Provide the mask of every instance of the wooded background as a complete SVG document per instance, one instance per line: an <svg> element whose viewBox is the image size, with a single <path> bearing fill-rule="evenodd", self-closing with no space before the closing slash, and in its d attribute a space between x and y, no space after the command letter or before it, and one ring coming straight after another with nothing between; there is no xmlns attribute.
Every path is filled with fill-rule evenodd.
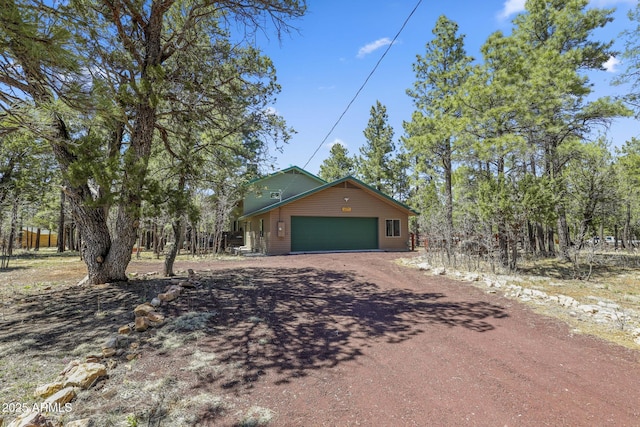
<svg viewBox="0 0 640 427"><path fill-rule="evenodd" d="M220 252L234 235L234 211L250 180L269 172L273 154L266 149L271 141L284 150L292 130L269 106L280 89L276 81L276 65L254 45L254 31L288 32L306 11L304 0L250 0L245 2L174 0L132 2L125 0L67 0L52 6L36 0L10 0L0 11L0 233L2 253L11 255L23 227L57 230L59 250L79 250L88 267L89 283L126 280L125 268L139 247L165 257L165 274L170 275L179 248L195 254ZM612 246L632 251L640 237L640 140L612 141L606 138L606 126L617 117L639 115L640 5L628 16L635 28L625 33L626 51L613 53L611 40L595 40L594 31L611 21L612 10L587 7L587 0L528 0L525 12L515 17L510 34L493 33L482 47L482 58L471 59L464 50L464 29L442 15L412 66L417 80L403 95L411 98L416 109L400 131L390 128L384 103L371 106L369 123L362 133L367 143L352 157L342 145L334 145L318 174L328 181L350 174L421 212L412 227L424 246L441 253L443 262L455 262L457 252L490 257L499 267L514 270L521 255L572 258L572 251L603 242L606 236L614 236ZM587 71L600 68L615 53L628 67L616 82L632 88L626 97L593 99Z"/></svg>

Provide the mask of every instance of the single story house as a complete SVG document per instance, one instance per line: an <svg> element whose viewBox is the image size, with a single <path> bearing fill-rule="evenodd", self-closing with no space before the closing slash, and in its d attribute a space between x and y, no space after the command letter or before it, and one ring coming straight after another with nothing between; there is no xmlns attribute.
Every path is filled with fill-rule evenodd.
<svg viewBox="0 0 640 427"><path fill-rule="evenodd" d="M237 225L244 232L244 245L247 250L272 255L306 252L379 250L402 251L410 249L410 236L408 218L417 214L414 210L351 176L328 182L298 167L294 166L253 181L250 190L242 203L242 212Z"/></svg>

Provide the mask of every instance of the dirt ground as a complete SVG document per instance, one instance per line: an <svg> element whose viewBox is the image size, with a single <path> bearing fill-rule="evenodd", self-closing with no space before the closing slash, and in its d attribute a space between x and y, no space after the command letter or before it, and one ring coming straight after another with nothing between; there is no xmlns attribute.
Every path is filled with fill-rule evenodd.
<svg viewBox="0 0 640 427"><path fill-rule="evenodd" d="M400 253L348 253L251 258L223 261L178 262L177 270L195 269L200 285L161 309L168 319L163 327L131 335L141 355L131 362L122 357L110 361L109 377L77 397L70 412L58 416L64 422L91 416L97 426L355 426L546 426L640 426L640 353L585 335L576 335L562 322L538 315L526 306L465 284L400 265L396 259L412 255ZM133 262L129 269L138 278L125 285L42 287L36 295L5 298L0 315L0 403L33 401L32 390L38 385L53 379L69 360L100 352L100 344L133 318L132 308L161 292L170 280L146 274L160 269L156 261Z"/></svg>

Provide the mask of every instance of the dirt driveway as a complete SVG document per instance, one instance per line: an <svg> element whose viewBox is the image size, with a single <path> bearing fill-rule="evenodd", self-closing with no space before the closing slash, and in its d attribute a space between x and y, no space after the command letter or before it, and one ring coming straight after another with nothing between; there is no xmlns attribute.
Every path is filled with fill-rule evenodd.
<svg viewBox="0 0 640 427"><path fill-rule="evenodd" d="M75 402L74 418L113 414L113 426L129 412L148 425L181 425L364 426L640 426L640 353L582 335L576 335L563 323L537 315L525 306L462 283L399 265L395 260L409 254L361 253L250 258L239 261L180 263L178 269L194 268L201 278L200 286L163 309L171 319L163 328L141 334L141 356L132 362L121 360L110 372L110 378ZM110 320L115 331L137 301L125 302L119 292L103 293L103 309L114 313ZM143 273L158 270L158 263L133 262L130 272ZM165 284L161 279L143 282L146 295ZM90 301L98 290L85 288L83 295L75 288L68 292ZM90 330L97 325L79 323L73 328ZM123 294L143 285L134 281ZM30 326L48 320L34 316ZM2 340L12 338L0 332Z"/></svg>

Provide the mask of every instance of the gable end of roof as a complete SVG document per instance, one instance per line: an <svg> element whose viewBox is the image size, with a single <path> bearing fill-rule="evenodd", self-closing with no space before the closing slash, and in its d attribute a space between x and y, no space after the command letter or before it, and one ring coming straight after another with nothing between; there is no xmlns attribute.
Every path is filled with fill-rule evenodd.
<svg viewBox="0 0 640 427"><path fill-rule="evenodd" d="M287 168L270 174L265 176L256 178L248 182L248 184L254 184L280 174L285 174L291 172L296 172L302 175L304 175L312 179L317 181L322 184L326 184L326 181L315 175L310 173L307 171L297 166L291 166Z"/></svg>
<svg viewBox="0 0 640 427"><path fill-rule="evenodd" d="M357 185L370 192L389 203L407 211L409 214L418 215L419 213L412 208L405 204L396 200L361 181L353 176L347 176L334 181L326 183L325 184L307 191L288 198L276 203L252 212L246 213L238 219L242 220L250 217L268 212L272 210L322 191L333 186L338 185L347 181L351 181Z"/></svg>

